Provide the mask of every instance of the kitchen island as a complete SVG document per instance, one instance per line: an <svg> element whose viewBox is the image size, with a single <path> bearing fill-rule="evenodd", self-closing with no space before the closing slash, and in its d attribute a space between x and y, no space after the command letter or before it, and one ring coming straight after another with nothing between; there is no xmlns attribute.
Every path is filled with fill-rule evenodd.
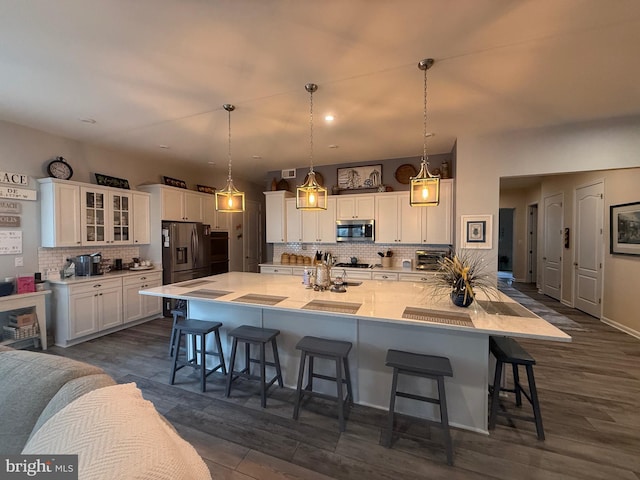
<svg viewBox="0 0 640 480"><path fill-rule="evenodd" d="M269 274L232 272L170 285L141 290L140 294L188 300L189 318L223 322L221 333L226 358L228 362L231 343L225 332L243 324L280 329L281 335L277 338L285 385L295 387L299 356L295 346L302 336L311 335L353 342L350 359L355 401L360 404L387 409L391 382L391 370L384 365L387 348L449 357L455 376L446 379L450 425L487 433L489 362L488 338L491 334L551 341L570 341L571 337L502 294L499 302L489 304L481 298L467 309L455 307L448 297L435 296L432 286L423 282L405 282L363 281L359 286L349 286L346 293L321 292L305 288L298 277ZM432 419L439 415L437 407L398 399L397 411ZM433 396L435 386L423 379L409 377L414 393Z"/></svg>

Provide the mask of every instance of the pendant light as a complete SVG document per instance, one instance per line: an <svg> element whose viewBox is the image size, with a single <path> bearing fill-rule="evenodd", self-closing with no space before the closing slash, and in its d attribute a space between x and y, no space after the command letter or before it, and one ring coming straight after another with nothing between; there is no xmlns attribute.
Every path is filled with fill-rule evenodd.
<svg viewBox="0 0 640 480"><path fill-rule="evenodd" d="M423 153L420 171L416 176L411 178L410 201L410 206L437 206L439 203L439 198L440 176L435 176L430 173L428 167L427 143L427 138L433 136L433 134L427 134L427 70L433 65L434 60L429 58L423 60L418 63L418 68L424 71L424 121L423 144Z"/></svg>
<svg viewBox="0 0 640 480"><path fill-rule="evenodd" d="M317 181L313 167L313 93L318 89L317 84L309 83L304 86L306 90L310 95L310 170L306 180L303 185L297 187L296 192L296 208L302 210L327 210L327 189L322 187Z"/></svg>
<svg viewBox="0 0 640 480"><path fill-rule="evenodd" d="M235 106L231 104L224 104L223 107L228 113L228 178L225 188L215 192L216 210L220 212L226 212L230 213L243 212L245 209L245 194L236 189L233 183L231 172L231 165L232 161L231 152L231 112L235 110Z"/></svg>

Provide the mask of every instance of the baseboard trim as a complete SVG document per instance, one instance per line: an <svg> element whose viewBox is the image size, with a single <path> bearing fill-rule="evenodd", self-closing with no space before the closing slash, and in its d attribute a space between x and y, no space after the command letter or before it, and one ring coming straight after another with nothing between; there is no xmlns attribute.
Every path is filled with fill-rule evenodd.
<svg viewBox="0 0 640 480"><path fill-rule="evenodd" d="M636 338L640 339L640 332L633 329L627 326L614 321L603 316L601 319L602 322L615 328Z"/></svg>

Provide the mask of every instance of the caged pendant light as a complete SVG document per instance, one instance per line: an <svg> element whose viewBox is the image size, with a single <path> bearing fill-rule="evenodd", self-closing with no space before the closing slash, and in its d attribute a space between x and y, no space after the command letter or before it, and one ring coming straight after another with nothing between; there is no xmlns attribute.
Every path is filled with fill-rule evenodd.
<svg viewBox="0 0 640 480"><path fill-rule="evenodd" d="M411 178L410 185L410 206L437 206L439 203L439 198L440 176L435 176L430 173L428 167L427 143L427 138L433 136L433 134L427 134L427 70L433 65L434 60L429 58L421 61L418 64L419 69L424 71L424 121L423 144L423 153L420 171L416 176Z"/></svg>
<svg viewBox="0 0 640 480"><path fill-rule="evenodd" d="M223 189L216 191L215 196L216 210L222 212L234 213L239 212L243 212L245 209L245 194L236 189L233 183L231 172L231 165L232 161L231 152L231 112L235 110L235 106L231 104L224 104L223 107L228 113L228 177L226 185Z"/></svg>
<svg viewBox="0 0 640 480"><path fill-rule="evenodd" d="M327 189L322 187L317 181L313 167L313 93L318 89L317 84L309 83L304 86L306 90L310 95L310 170L306 180L303 185L297 187L296 192L296 208L302 210L327 210Z"/></svg>

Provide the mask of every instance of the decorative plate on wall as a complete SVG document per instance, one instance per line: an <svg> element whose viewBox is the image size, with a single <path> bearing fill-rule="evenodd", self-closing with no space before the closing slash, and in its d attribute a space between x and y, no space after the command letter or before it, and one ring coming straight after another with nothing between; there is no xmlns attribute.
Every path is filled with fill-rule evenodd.
<svg viewBox="0 0 640 480"><path fill-rule="evenodd" d="M398 182L402 184L410 184L410 178L416 176L417 172L416 168L410 164L403 164L396 169L395 173L395 177Z"/></svg>

